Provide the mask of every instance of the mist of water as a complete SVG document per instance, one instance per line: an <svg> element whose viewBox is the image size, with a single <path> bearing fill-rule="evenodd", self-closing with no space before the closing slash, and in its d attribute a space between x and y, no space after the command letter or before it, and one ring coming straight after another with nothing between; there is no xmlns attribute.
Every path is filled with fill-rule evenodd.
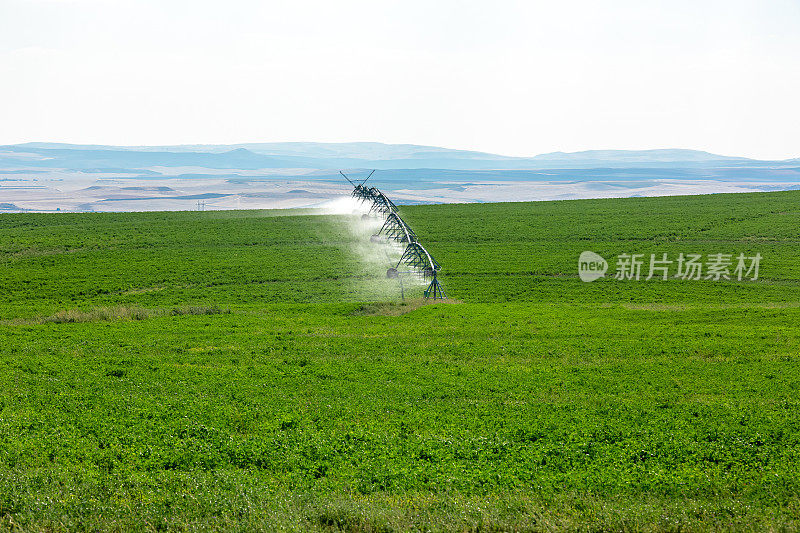
<svg viewBox="0 0 800 533"><path fill-rule="evenodd" d="M380 236L372 237L378 234L385 220L382 216L369 212L370 204L351 197L341 197L326 202L318 207L325 215L340 215L335 218L337 226L348 232L350 237L349 251L364 268L364 276L354 283L358 285L358 293L369 292L370 297L376 299L397 299L401 293L401 286L408 296L415 297L419 287L425 286L427 282L418 274L401 274L402 279L387 278L386 273L389 268L395 268L405 249L405 245ZM403 271L402 264L398 270Z"/></svg>

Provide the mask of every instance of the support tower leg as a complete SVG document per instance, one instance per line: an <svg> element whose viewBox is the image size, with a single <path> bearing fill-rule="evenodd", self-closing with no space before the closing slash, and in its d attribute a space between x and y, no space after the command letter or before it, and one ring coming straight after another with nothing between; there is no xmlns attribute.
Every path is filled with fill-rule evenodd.
<svg viewBox="0 0 800 533"><path fill-rule="evenodd" d="M425 299L445 299L446 295L441 285L438 281L436 270L433 274L433 279L424 292Z"/></svg>

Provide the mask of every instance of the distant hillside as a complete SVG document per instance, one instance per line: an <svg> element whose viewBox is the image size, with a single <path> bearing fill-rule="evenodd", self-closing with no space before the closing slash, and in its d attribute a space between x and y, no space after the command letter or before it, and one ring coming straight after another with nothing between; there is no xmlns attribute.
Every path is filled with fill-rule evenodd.
<svg viewBox="0 0 800 533"><path fill-rule="evenodd" d="M67 149L87 151L105 150L147 152L210 153L222 153L240 149L263 155L321 159L350 159L373 160L424 159L436 158L502 160L525 160L526 158L512 157L474 151L452 149L421 145L403 144L388 144L373 142L327 143L309 142L280 142L278 143L244 143L228 145L204 145L124 146L84 145L53 143L27 143L14 146L29 149Z"/></svg>
<svg viewBox="0 0 800 533"><path fill-rule="evenodd" d="M559 152L537 155L533 159L543 161L556 161L587 162L591 161L643 163L657 162L662 163L687 162L730 161L754 161L750 159L739 157L724 156L702 151L683 149L654 149L652 150L593 150L569 153Z"/></svg>
<svg viewBox="0 0 800 533"><path fill-rule="evenodd" d="M189 167L213 169L320 169L325 170L345 168L404 169L496 170L578 169L595 168L679 168L738 167L797 164L797 160L769 162L713 154L703 151L672 149L630 151L626 150L598 150L570 153L558 152L528 157L513 157L474 151L406 144L387 144L371 142L327 143L288 142L284 143L257 143L226 145L130 146L77 145L52 143L30 143L0 147L0 170L29 169L65 169L83 171L147 171L157 167Z"/></svg>

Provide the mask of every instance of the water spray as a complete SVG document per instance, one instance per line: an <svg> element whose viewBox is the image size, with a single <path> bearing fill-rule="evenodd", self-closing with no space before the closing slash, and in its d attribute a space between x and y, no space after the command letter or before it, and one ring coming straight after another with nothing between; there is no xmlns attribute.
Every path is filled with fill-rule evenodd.
<svg viewBox="0 0 800 533"><path fill-rule="evenodd" d="M375 173L374 169L364 180L352 180L340 170L340 174L354 187L352 197L370 206L368 212L362 215L362 219L372 217L377 217L383 219L383 223L377 233L370 237L370 242L377 243L386 241L406 245L398 262L387 270L387 278L399 280L401 288L401 294L404 298L404 292L401 275L417 275L430 282L424 292L424 298L429 299L445 299L446 295L441 284L438 279L437 274L441 267L418 240L417 236L399 215L396 205L382 192L375 187L368 187L364 184ZM404 270L399 269L404 266Z"/></svg>

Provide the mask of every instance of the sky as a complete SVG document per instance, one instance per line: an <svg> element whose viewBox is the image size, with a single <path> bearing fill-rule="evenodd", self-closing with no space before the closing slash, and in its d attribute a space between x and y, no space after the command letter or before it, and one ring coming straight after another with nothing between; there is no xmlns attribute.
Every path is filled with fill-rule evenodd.
<svg viewBox="0 0 800 533"><path fill-rule="evenodd" d="M608 149L694 148L722 154L772 159L800 157L800 0L611 0L373 1L157 0L0 0L0 144L38 141L127 145L146 145L291 141L412 143L526 156L549 152Z"/></svg>

